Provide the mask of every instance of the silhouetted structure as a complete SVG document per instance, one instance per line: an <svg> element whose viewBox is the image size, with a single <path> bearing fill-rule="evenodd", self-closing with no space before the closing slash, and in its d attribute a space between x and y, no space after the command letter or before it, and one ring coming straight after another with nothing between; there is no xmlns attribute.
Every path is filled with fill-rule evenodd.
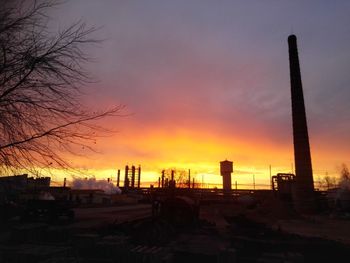
<svg viewBox="0 0 350 263"><path fill-rule="evenodd" d="M283 200L290 201L292 200L292 187L295 181L295 176L294 174L286 173L278 173L278 174L271 177L271 183L273 192L281 199Z"/></svg>
<svg viewBox="0 0 350 263"><path fill-rule="evenodd" d="M137 186L139 188L140 188L141 178L141 166L139 166L137 170L138 170Z"/></svg>
<svg viewBox="0 0 350 263"><path fill-rule="evenodd" d="M233 162L226 160L220 162L220 172L223 178L223 190L226 191L231 191L231 174L233 171Z"/></svg>
<svg viewBox="0 0 350 263"><path fill-rule="evenodd" d="M165 170L162 170L161 183L161 185L162 189L165 185L165 180L164 182L165 178Z"/></svg>
<svg viewBox="0 0 350 263"><path fill-rule="evenodd" d="M131 187L134 188L135 186L135 166L132 166L131 171L132 171L131 176Z"/></svg>
<svg viewBox="0 0 350 263"><path fill-rule="evenodd" d="M127 165L126 164L125 171L124 188L126 189L130 187L133 188L138 187L136 188L140 188L141 176L141 166L140 166L136 169L137 168L133 165L130 170L130 167ZM137 178L136 175L136 170L137 172Z"/></svg>
<svg viewBox="0 0 350 263"><path fill-rule="evenodd" d="M304 101L301 78L297 45L297 39L295 35L288 36L289 54L290 76L291 88L292 110L293 128L294 155L295 161L296 183L294 191L294 200L296 209L302 212L312 212L314 205L314 190L312 168L308 133L305 109Z"/></svg>
<svg viewBox="0 0 350 263"><path fill-rule="evenodd" d="M175 188L176 186L176 182L174 177L175 173L175 171L173 170L171 170L171 180L169 182L169 187L171 188Z"/></svg>
<svg viewBox="0 0 350 263"><path fill-rule="evenodd" d="M129 170L130 170L128 165L125 166L125 172L124 183L124 187L126 190L129 186L129 177L128 179Z"/></svg>
<svg viewBox="0 0 350 263"><path fill-rule="evenodd" d="M119 188L120 180L120 169L118 169L117 176L117 185Z"/></svg>
<svg viewBox="0 0 350 263"><path fill-rule="evenodd" d="M16 192L25 190L30 189L39 189L37 190L49 188L51 179L50 177L38 177L36 178L32 177L28 177L27 173L22 175L6 176L1 176L0 179L0 193L5 192L9 192L14 191Z"/></svg>

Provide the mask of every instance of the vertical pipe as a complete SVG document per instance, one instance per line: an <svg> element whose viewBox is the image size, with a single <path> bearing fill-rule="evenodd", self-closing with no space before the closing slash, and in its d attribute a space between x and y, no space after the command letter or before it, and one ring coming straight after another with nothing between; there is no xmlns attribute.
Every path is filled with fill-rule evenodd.
<svg viewBox="0 0 350 263"><path fill-rule="evenodd" d="M164 188L164 182L165 174L165 170L162 170L161 181L161 187Z"/></svg>
<svg viewBox="0 0 350 263"><path fill-rule="evenodd" d="M129 168L127 164L125 167L125 174L124 183L124 187L127 188L129 187L129 179L128 178Z"/></svg>
<svg viewBox="0 0 350 263"><path fill-rule="evenodd" d="M117 185L119 188L120 180L120 169L118 169L117 174Z"/></svg>
<svg viewBox="0 0 350 263"><path fill-rule="evenodd" d="M140 188L141 178L141 167L139 164L138 171L138 177L137 182L138 180L137 184L137 187Z"/></svg>
<svg viewBox="0 0 350 263"><path fill-rule="evenodd" d="M175 180L174 176L175 174L175 170L171 170L171 179L169 183L169 187L174 188L175 188L176 184L175 186Z"/></svg>
<svg viewBox="0 0 350 263"><path fill-rule="evenodd" d="M136 170L134 164L131 169L132 171L131 184L131 188L134 188L135 184L135 172Z"/></svg>

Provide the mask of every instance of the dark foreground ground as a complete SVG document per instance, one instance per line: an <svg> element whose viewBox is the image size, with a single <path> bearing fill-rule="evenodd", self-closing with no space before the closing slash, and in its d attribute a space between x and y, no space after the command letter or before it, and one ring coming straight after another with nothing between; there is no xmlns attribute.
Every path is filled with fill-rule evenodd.
<svg viewBox="0 0 350 263"><path fill-rule="evenodd" d="M161 217L152 216L151 204L136 204L120 206L80 208L75 209L75 220L62 219L51 222L42 221L30 222L22 222L14 220L2 224L0 228L0 262L21 263L29 263L80 262L84 263L107 262L258 262L339 262L350 258L350 221L344 217L336 218L329 214L306 216L297 215L279 203L275 203L271 200L258 206L250 207L243 204L231 203L211 203L201 204L200 209L199 220L186 224L175 225Z"/></svg>

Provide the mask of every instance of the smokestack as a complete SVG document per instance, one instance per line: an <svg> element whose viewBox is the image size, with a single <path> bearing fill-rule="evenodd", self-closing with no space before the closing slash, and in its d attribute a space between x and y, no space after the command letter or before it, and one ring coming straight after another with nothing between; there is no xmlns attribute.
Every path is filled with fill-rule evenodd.
<svg viewBox="0 0 350 263"><path fill-rule="evenodd" d="M165 170L162 170L161 182L161 186L163 189L164 185L164 180L165 174Z"/></svg>
<svg viewBox="0 0 350 263"><path fill-rule="evenodd" d="M140 188L141 176L141 166L139 166L138 169L138 183L137 187Z"/></svg>
<svg viewBox="0 0 350 263"><path fill-rule="evenodd" d="M171 170L171 181L174 181L174 170Z"/></svg>
<svg viewBox="0 0 350 263"><path fill-rule="evenodd" d="M188 171L188 187L190 190L191 186L191 177L190 168Z"/></svg>
<svg viewBox="0 0 350 263"><path fill-rule="evenodd" d="M131 184L131 188L134 188L135 184L135 166L132 166L132 171Z"/></svg>
<svg viewBox="0 0 350 263"><path fill-rule="evenodd" d="M176 185L174 177L175 173L175 171L173 170L171 170L171 179L169 185L169 187L175 188Z"/></svg>
<svg viewBox="0 0 350 263"><path fill-rule="evenodd" d="M127 164L125 167L125 175L124 184L124 188L128 188L129 186L129 177L128 179L129 168Z"/></svg>
<svg viewBox="0 0 350 263"><path fill-rule="evenodd" d="M291 88L292 110L293 130L294 156L295 162L296 184L294 194L295 206L298 211L307 213L313 211L314 207L314 190L312 168L308 133L306 116L303 93L300 70L297 45L297 39L295 35L288 36L289 54L290 76Z"/></svg>
<svg viewBox="0 0 350 263"><path fill-rule="evenodd" d="M117 176L117 185L119 188L120 178L120 169L118 169Z"/></svg>
<svg viewBox="0 0 350 263"><path fill-rule="evenodd" d="M66 178L64 178L63 187L66 187Z"/></svg>

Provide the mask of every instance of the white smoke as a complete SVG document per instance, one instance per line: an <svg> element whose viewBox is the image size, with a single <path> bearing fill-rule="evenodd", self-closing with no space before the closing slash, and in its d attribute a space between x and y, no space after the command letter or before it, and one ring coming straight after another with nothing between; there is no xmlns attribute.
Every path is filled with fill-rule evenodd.
<svg viewBox="0 0 350 263"><path fill-rule="evenodd" d="M121 189L112 183L105 180L96 180L95 178L91 178L81 179L74 178L74 179L71 185L72 189L97 189L102 190L107 194L121 194Z"/></svg>

